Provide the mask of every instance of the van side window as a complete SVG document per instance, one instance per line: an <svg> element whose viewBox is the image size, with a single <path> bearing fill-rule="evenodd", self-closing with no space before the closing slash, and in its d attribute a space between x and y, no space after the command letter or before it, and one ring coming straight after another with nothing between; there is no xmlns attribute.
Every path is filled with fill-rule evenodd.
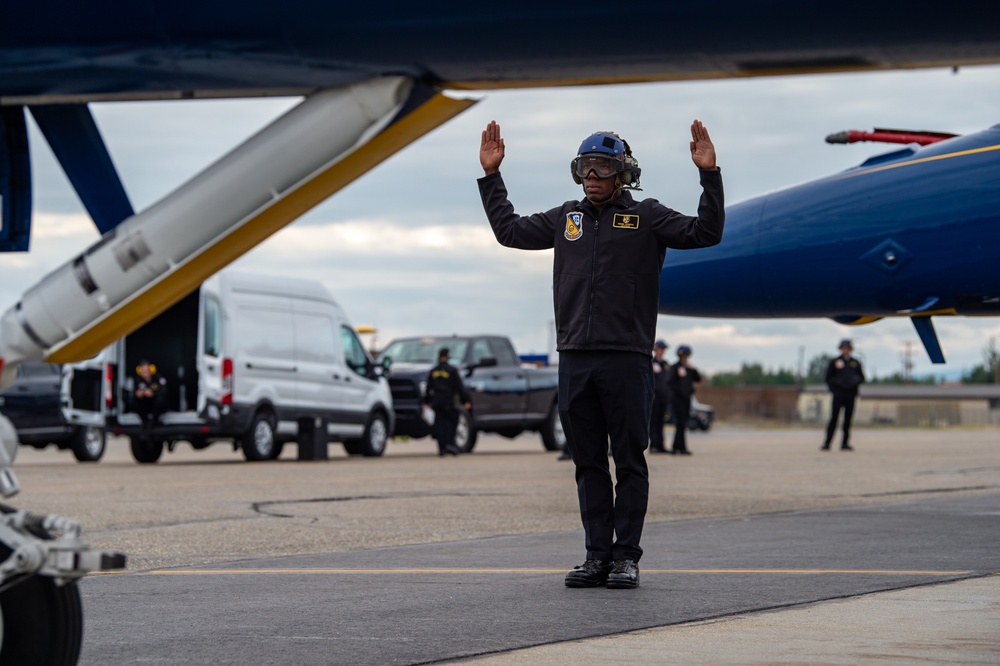
<svg viewBox="0 0 1000 666"><path fill-rule="evenodd" d="M341 336L344 348L344 356L346 365L352 370L361 376L370 377L372 373L370 360L354 330L346 326L341 326Z"/></svg>
<svg viewBox="0 0 1000 666"><path fill-rule="evenodd" d="M217 358L221 352L221 307L219 303L215 298L207 297L205 301L204 334L204 354Z"/></svg>
<svg viewBox="0 0 1000 666"><path fill-rule="evenodd" d="M253 307L241 308L238 315L239 327L238 344L250 357L263 358L273 360L294 361L294 340L292 328L289 324L290 312L285 310Z"/></svg>
<svg viewBox="0 0 1000 666"><path fill-rule="evenodd" d="M336 342L334 324L329 316L296 312L294 316L296 347L296 358L302 361L332 365L335 361L334 346Z"/></svg>

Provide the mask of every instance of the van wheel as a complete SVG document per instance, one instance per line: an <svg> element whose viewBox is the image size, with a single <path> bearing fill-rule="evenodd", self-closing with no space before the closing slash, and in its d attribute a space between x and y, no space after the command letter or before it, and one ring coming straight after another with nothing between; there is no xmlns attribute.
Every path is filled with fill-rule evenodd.
<svg viewBox="0 0 1000 666"><path fill-rule="evenodd" d="M156 463L162 455L163 447L163 442L141 437L130 438L130 446L133 457L138 462L143 464Z"/></svg>
<svg viewBox="0 0 1000 666"><path fill-rule="evenodd" d="M73 436L71 444L71 449L76 459L81 462L98 462L102 457L105 450L105 430L96 426L84 426L76 429Z"/></svg>
<svg viewBox="0 0 1000 666"><path fill-rule="evenodd" d="M2 625L2 644L0 648L0 664L43 664L59 666L69 666L77 664L82 644L82 609L78 587L74 581L60 586L50 577L34 575L0 593L0 621ZM0 547L0 559L6 559L11 552L7 547Z"/></svg>
<svg viewBox="0 0 1000 666"><path fill-rule="evenodd" d="M362 455L368 457L376 457L381 456L385 453L388 437L388 424L385 415L380 412L373 412L370 416L361 440L349 440L344 442L345 451L351 455Z"/></svg>
<svg viewBox="0 0 1000 666"><path fill-rule="evenodd" d="M455 445L461 453L470 453L474 449L478 433L473 426L470 414L465 409L460 409L455 436Z"/></svg>
<svg viewBox="0 0 1000 666"><path fill-rule="evenodd" d="M566 441L566 437L559 412L557 403L554 403L544 424L541 429L541 436L544 448L548 451L562 451L565 447Z"/></svg>
<svg viewBox="0 0 1000 666"><path fill-rule="evenodd" d="M260 461L274 459L276 450L280 453L276 443L274 417L268 412L263 411L256 413L248 430L242 439L241 444L246 461Z"/></svg>

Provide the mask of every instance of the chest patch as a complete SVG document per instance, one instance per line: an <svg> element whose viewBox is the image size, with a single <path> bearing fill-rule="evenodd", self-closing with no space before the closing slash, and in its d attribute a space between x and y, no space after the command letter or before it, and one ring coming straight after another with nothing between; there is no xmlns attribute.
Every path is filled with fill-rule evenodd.
<svg viewBox="0 0 1000 666"><path fill-rule="evenodd" d="M615 214L613 220L612 226L615 228L630 229L637 229L639 225L639 216L632 214Z"/></svg>
<svg viewBox="0 0 1000 666"><path fill-rule="evenodd" d="M564 235L567 240L575 241L582 237L583 233L583 223L582 225L583 216L583 212L572 212L567 214L566 219L566 225Z"/></svg>

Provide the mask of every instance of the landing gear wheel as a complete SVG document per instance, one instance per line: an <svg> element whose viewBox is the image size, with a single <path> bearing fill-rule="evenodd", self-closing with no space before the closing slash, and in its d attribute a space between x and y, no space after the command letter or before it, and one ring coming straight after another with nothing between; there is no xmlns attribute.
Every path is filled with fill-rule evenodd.
<svg viewBox="0 0 1000 666"><path fill-rule="evenodd" d="M388 423L385 415L379 412L373 412L369 417L361 440L349 440L344 443L345 451L351 455L362 455L366 457L376 457L381 456L385 453L388 437Z"/></svg>
<svg viewBox="0 0 1000 666"><path fill-rule="evenodd" d="M105 442L106 438L104 429L97 426L84 426L78 428L74 434L71 446L72 451L76 459L81 462L98 462L102 457L105 450Z"/></svg>
<svg viewBox="0 0 1000 666"><path fill-rule="evenodd" d="M163 447L163 442L143 437L134 437L130 439L130 446L132 454L136 461L143 464L147 464L156 463L162 455Z"/></svg>
<svg viewBox="0 0 1000 666"><path fill-rule="evenodd" d="M49 577L35 575L0 593L0 619L2 623L2 645L0 649L0 664L44 664L54 666L71 666L77 664L81 648L83 623L80 596L75 582L59 586ZM0 559L6 559L10 553L9 549L0 547Z"/></svg>
<svg viewBox="0 0 1000 666"><path fill-rule="evenodd" d="M553 404L549 414L541 430L541 436L544 448L548 451L562 451L565 447L566 441L566 437L558 409L558 404Z"/></svg>
<svg viewBox="0 0 1000 666"><path fill-rule="evenodd" d="M458 450L463 453L470 453L474 449L478 433L473 426L471 416L468 412L464 410L459 410L458 422L455 435L455 445Z"/></svg>
<svg viewBox="0 0 1000 666"><path fill-rule="evenodd" d="M245 459L249 461L257 461L270 460L276 457L276 451L280 453L275 436L275 425L274 418L269 412L261 411L256 414L248 430L242 439L242 447Z"/></svg>

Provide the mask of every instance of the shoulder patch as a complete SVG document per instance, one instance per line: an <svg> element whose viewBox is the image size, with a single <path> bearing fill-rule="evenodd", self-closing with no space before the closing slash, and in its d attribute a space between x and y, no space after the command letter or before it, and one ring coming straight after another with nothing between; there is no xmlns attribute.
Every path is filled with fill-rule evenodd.
<svg viewBox="0 0 1000 666"><path fill-rule="evenodd" d="M632 214L615 214L613 220L612 226L615 228L632 229L637 229L639 225L639 216Z"/></svg>
<svg viewBox="0 0 1000 666"><path fill-rule="evenodd" d="M564 235L567 240L574 241L582 237L583 231L583 223L582 225L583 216L583 212L572 212L567 214L566 219L566 225Z"/></svg>

